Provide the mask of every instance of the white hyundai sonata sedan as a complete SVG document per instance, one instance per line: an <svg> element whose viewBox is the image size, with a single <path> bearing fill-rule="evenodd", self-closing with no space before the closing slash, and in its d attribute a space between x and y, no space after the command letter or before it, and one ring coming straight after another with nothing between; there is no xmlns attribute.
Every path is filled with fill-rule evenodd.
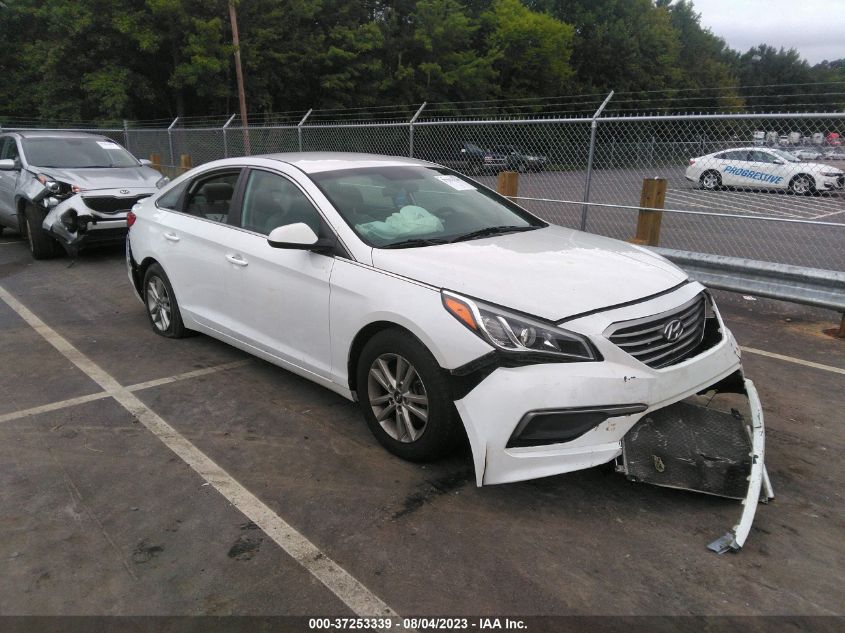
<svg viewBox="0 0 845 633"><path fill-rule="evenodd" d="M764 484L762 414L753 385L742 376L739 350L706 289L668 261L634 245L549 224L487 188L444 167L413 159L359 154L301 153L226 159L197 167L133 208L127 245L128 272L156 334L177 338L193 330L215 337L359 402L367 424L382 446L402 458L418 461L440 458L468 438L478 485L516 481L577 470L617 460L617 468L631 479L746 499L760 496ZM738 525L723 548L742 545L744 525Z"/></svg>

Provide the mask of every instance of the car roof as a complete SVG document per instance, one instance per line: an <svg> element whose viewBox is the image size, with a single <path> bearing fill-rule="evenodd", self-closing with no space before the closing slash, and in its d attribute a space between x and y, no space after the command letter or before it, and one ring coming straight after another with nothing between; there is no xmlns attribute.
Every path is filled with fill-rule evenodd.
<svg viewBox="0 0 845 633"><path fill-rule="evenodd" d="M731 148L719 151L714 153L721 153L731 151L771 151L778 148L773 148L762 146L748 146L746 147L741 147Z"/></svg>
<svg viewBox="0 0 845 633"><path fill-rule="evenodd" d="M309 174L346 169L373 167L412 166L431 166L432 163L417 159L395 156L348 152L324 152L298 152L267 154L252 157L282 162L292 165Z"/></svg>
<svg viewBox="0 0 845 633"><path fill-rule="evenodd" d="M12 131L22 138L88 138L97 139L108 138L106 136L84 132L64 131L46 130L28 130L24 131Z"/></svg>

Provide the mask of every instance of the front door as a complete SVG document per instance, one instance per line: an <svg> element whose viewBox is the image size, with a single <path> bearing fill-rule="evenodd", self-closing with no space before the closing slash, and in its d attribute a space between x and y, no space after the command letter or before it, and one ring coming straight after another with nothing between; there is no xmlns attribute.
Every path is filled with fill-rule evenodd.
<svg viewBox="0 0 845 633"><path fill-rule="evenodd" d="M253 169L247 174L240 212L239 227L226 249L226 257L232 261L228 275L238 297L238 334L244 342L276 357L324 377L330 377L331 359L329 320L330 279L335 257L308 251L273 248L267 243L267 235L276 227L299 222L307 224L320 236L328 236L329 229L310 200L292 180L275 172Z"/></svg>
<svg viewBox="0 0 845 633"><path fill-rule="evenodd" d="M0 226L4 225L15 228L18 226L16 217L17 213L15 202L15 193L17 180L20 174L20 170L12 170L10 171L0 171ZM15 139L12 137L9 136L0 138L0 159L8 159L15 160L20 164L19 154Z"/></svg>

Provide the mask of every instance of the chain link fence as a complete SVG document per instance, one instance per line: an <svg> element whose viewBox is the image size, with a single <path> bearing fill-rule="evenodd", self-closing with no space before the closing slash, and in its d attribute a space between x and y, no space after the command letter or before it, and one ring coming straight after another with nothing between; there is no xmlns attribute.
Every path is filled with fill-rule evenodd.
<svg viewBox="0 0 845 633"><path fill-rule="evenodd" d="M407 121L332 121L311 110L299 121L244 127L233 117L199 125L177 119L167 127L127 122L122 128L90 129L122 143L139 158L158 157L164 173L174 177L187 165L197 165L224 157L292 151L349 151L414 157L446 165L494 188L498 171L520 171L518 202L549 222L621 239L634 238L643 179L657 177L668 180L660 243L664 247L840 271L845 271L845 196L841 174L845 164L845 113L728 114L647 116L598 115L578 118L504 118L469 120L426 114L425 103Z"/></svg>

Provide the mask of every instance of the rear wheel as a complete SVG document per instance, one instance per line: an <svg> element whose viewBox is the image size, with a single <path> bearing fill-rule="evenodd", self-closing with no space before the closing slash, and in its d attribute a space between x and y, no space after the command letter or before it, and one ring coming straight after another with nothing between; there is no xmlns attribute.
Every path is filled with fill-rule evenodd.
<svg viewBox="0 0 845 633"><path fill-rule="evenodd" d="M712 170L702 173L700 179L700 184L703 189L710 191L714 191L718 189L722 186L721 177L718 172Z"/></svg>
<svg viewBox="0 0 845 633"><path fill-rule="evenodd" d="M814 181L810 176L803 174L799 174L792 179L789 186L789 190L796 195L810 195L814 190Z"/></svg>
<svg viewBox="0 0 845 633"><path fill-rule="evenodd" d="M447 455L455 448L461 437L460 424L455 413L449 386L443 371L429 351L409 334L395 330L386 330L376 334L363 348L357 368L358 393L363 415L371 431L382 445L392 453L406 460L419 462L436 460Z"/></svg>
<svg viewBox="0 0 845 633"><path fill-rule="evenodd" d="M146 271L143 284L144 295L143 296L149 320L154 332L162 336L170 338L181 338L187 336L189 332L183 323L176 298L168 278L159 264L153 263Z"/></svg>
<svg viewBox="0 0 845 633"><path fill-rule="evenodd" d="M60 245L51 237L46 233L42 227L42 223L44 219L44 215L34 204L27 204L24 213L24 226L31 253L34 259L39 260L47 259L55 257L60 254L61 250Z"/></svg>

